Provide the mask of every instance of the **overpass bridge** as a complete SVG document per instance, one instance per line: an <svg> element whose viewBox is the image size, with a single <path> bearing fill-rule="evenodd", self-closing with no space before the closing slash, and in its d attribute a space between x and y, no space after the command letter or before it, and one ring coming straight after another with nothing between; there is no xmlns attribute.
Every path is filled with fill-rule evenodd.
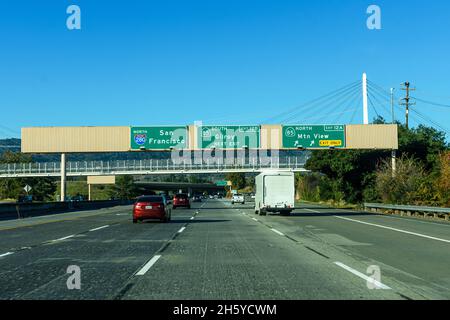
<svg viewBox="0 0 450 320"><path fill-rule="evenodd" d="M247 158L238 159L234 159L233 162L221 161L215 163L211 163L207 161L201 161L201 163L186 162L176 163L172 159L130 160L102 161L85 161L67 162L65 167L59 162L25 163L0 164L0 178L50 177L59 177L63 175L72 177L81 176L107 176L130 175L153 175L176 174L206 174L229 173L255 173L267 170L273 170L293 172L303 172L308 171L304 168L307 158L304 156L287 157Z"/></svg>

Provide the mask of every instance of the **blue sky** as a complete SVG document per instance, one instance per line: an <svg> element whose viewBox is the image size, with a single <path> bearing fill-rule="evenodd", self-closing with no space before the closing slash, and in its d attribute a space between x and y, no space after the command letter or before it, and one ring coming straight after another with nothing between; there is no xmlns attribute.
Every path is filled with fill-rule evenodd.
<svg viewBox="0 0 450 320"><path fill-rule="evenodd" d="M0 137L19 136L20 128L29 126L134 125L189 124L199 119L210 124L257 124L277 114L360 79L364 70L371 81L387 89L408 80L417 88L414 96L450 105L450 4L447 0L419 1L312 0L308 1L245 0L151 1L56 0L40 1L3 0L0 4ZM301 113L291 121L301 123L362 122L362 110L352 120L349 113L341 114L318 107L311 112L326 118L302 117ZM418 104L415 108L446 128L450 129L450 108L434 107ZM71 3L80 6L82 13L82 30L69 31L66 27L67 8ZM380 5L382 12L382 30L369 30L366 26L366 9L371 4ZM376 115L370 109L370 119Z"/></svg>

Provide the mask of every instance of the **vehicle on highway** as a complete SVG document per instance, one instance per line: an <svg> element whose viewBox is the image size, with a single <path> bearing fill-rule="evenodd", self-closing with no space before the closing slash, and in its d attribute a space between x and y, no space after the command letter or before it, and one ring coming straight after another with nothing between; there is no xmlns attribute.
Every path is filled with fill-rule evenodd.
<svg viewBox="0 0 450 320"><path fill-rule="evenodd" d="M171 220L171 207L167 200L164 196L159 196L154 195L150 196L142 196L138 198L134 204L133 209L133 224L144 220L157 219L163 222L167 222Z"/></svg>
<svg viewBox="0 0 450 320"><path fill-rule="evenodd" d="M256 189L255 202L255 214L265 215L269 212L278 212L283 215L289 215L294 210L295 204L295 178L294 173L288 172L267 171L262 173L255 178Z"/></svg>
<svg viewBox="0 0 450 320"><path fill-rule="evenodd" d="M202 202L202 197L199 195L194 195L192 199L193 202Z"/></svg>
<svg viewBox="0 0 450 320"><path fill-rule="evenodd" d="M234 204L236 203L245 204L245 198L243 194L235 194L232 196L231 203Z"/></svg>
<svg viewBox="0 0 450 320"><path fill-rule="evenodd" d="M191 208L191 205L190 200L188 195L183 193L178 193L180 194L176 194L173 199L173 209L175 209L179 207L185 207L189 209Z"/></svg>

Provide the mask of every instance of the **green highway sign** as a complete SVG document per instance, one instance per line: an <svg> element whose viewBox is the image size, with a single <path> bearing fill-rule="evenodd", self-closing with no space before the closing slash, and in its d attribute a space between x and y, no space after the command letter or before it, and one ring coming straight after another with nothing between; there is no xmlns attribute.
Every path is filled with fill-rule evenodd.
<svg viewBox="0 0 450 320"><path fill-rule="evenodd" d="M256 149L260 147L260 126L202 126L198 128L198 135L199 139L198 144L199 148L204 149L216 148L219 149L240 149L245 147L251 149Z"/></svg>
<svg viewBox="0 0 450 320"><path fill-rule="evenodd" d="M172 148L175 149L185 149L188 147L187 140L188 134L186 126L153 126L151 127L131 127L131 150L168 150Z"/></svg>
<svg viewBox="0 0 450 320"><path fill-rule="evenodd" d="M228 185L228 181L222 180L224 181L218 181L216 182L216 186L222 186L224 187Z"/></svg>
<svg viewBox="0 0 450 320"><path fill-rule="evenodd" d="M346 148L345 133L345 125L287 125L282 128L283 137L282 140L283 148L293 149L292 148L329 148L331 147L336 148Z"/></svg>

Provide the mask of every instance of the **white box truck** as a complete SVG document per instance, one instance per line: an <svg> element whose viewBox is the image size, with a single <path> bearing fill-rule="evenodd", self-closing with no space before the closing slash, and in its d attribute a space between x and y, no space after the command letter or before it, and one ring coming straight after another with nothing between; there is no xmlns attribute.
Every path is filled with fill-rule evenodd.
<svg viewBox="0 0 450 320"><path fill-rule="evenodd" d="M255 179L256 188L255 203L255 214L265 215L269 212L278 212L284 215L289 215L294 210L295 204L295 177L293 172L287 172L267 171L258 175Z"/></svg>

